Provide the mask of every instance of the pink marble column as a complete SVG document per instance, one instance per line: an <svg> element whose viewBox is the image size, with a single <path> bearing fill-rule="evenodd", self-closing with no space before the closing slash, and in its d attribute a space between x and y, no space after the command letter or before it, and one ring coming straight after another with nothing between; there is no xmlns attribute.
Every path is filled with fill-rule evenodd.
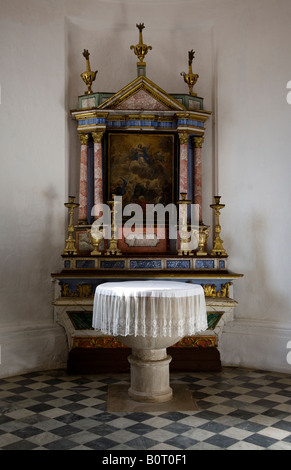
<svg viewBox="0 0 291 470"><path fill-rule="evenodd" d="M203 137L193 137L194 149L194 204L199 204L199 222L202 222L202 151Z"/></svg>
<svg viewBox="0 0 291 470"><path fill-rule="evenodd" d="M101 204L103 204L103 182L102 159L102 143L103 132L94 132L92 134L94 142L94 200L95 210L95 216L97 217L99 214L98 205L101 211Z"/></svg>
<svg viewBox="0 0 291 470"><path fill-rule="evenodd" d="M180 150L179 177L179 199L182 192L187 194L188 190L188 163L187 165L188 159L188 133L184 132L180 133L179 132L180 146Z"/></svg>
<svg viewBox="0 0 291 470"><path fill-rule="evenodd" d="M88 144L89 134L79 134L81 144L80 167L80 174L79 197L79 224L87 224L87 187L88 183L87 174L87 158Z"/></svg>

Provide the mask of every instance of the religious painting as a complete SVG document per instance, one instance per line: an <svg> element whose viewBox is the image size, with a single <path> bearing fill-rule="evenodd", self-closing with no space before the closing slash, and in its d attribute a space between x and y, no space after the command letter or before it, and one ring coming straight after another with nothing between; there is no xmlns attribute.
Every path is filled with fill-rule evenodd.
<svg viewBox="0 0 291 470"><path fill-rule="evenodd" d="M170 203L175 203L175 138L173 134L119 133L112 133L108 135L108 198L112 198L112 194L122 197L122 203L123 207L128 204L135 203L141 206L144 212L147 204L161 204L165 206Z"/></svg>

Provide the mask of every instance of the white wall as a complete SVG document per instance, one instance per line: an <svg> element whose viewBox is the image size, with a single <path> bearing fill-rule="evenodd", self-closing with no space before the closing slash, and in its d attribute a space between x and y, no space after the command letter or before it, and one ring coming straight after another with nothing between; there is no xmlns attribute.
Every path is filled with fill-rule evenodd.
<svg viewBox="0 0 291 470"><path fill-rule="evenodd" d="M0 376L11 375L19 372L62 364L65 344L62 329L53 324L51 272L59 268L60 254L64 244L66 210L63 205L66 198L66 159L65 56L63 8L58 0L50 1L27 0L23 1L12 0L8 2L1 0L0 11L0 82L1 88L0 127L1 137L0 141L1 169L0 177L1 227L0 331L1 360Z"/></svg>
<svg viewBox="0 0 291 470"><path fill-rule="evenodd" d="M187 93L187 87L179 73L187 70L187 52L192 48L196 51L193 67L200 77L196 87L197 93L205 98L205 108L212 111L203 148L204 208L204 222L212 223L212 212L209 206L217 189L226 205L221 217L222 237L227 251L231 270L245 274L235 285L235 297L239 302L234 321L226 327L220 346L223 363L277 370L291 371L287 359L287 342L291 337L289 284L290 176L290 135L291 107L286 100L286 84L291 78L290 58L291 54L290 28L291 4L289 0L157 0L153 1L41 0L0 0L0 73L1 97L0 113L1 185L1 278L0 339L1 353L0 376L36 369L58 367L64 363L66 347L63 331L53 323L51 273L60 269L60 258L66 235L67 214L63 205L69 193L77 195L79 146L74 122L70 119L69 110L77 107L77 97L86 90L79 74L86 69L82 49L89 49L92 68L99 70L93 86L94 91L115 92L136 77L136 59L129 47L139 39L136 23L145 22L144 42L153 47L146 59L148 77L170 93ZM218 176L211 170L218 161Z"/></svg>
<svg viewBox="0 0 291 470"><path fill-rule="evenodd" d="M230 269L244 273L244 278L236 283L235 294L239 304L236 313L236 321L226 327L221 347L222 358L225 363L279 370L291 371L286 359L287 340L291 338L291 304L289 292L290 278L290 246L289 242L291 189L289 180L291 171L290 152L290 142L291 106L286 103L286 85L291 74L290 63L291 46L290 35L291 5L288 1L273 2L269 0L251 2L234 2L241 6L227 24L216 26L218 51L218 135L219 189L227 206L223 218L223 237L230 254Z"/></svg>

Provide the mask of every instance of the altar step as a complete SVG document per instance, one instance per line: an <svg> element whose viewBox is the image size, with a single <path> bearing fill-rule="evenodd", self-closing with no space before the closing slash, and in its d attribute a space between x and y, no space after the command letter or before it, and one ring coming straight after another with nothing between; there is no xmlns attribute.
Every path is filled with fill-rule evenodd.
<svg viewBox="0 0 291 470"><path fill-rule="evenodd" d="M111 373L126 373L130 370L127 358L131 353L131 348L89 348L75 347L69 353L67 365L67 370L69 374L86 374ZM167 352L172 358L170 365L170 370L175 371L220 371L221 367L220 354L217 347L208 347L182 348L170 347Z"/></svg>

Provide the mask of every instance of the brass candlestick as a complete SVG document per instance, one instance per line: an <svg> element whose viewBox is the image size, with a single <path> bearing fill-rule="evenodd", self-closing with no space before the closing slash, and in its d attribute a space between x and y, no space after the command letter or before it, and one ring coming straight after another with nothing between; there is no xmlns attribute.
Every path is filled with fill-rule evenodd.
<svg viewBox="0 0 291 470"><path fill-rule="evenodd" d="M111 228L111 237L109 241L109 245L107 251L106 249L105 255L115 255L119 256L123 254L122 253L118 247L118 239L117 228L115 220L116 212L116 205L121 203L119 201L115 201L115 196L113 193L113 199L112 201L108 201L108 203L111 208L112 219Z"/></svg>
<svg viewBox="0 0 291 470"><path fill-rule="evenodd" d="M63 252L64 255L74 255L78 254L77 251L75 244L75 240L73 236L74 231L73 218L74 209L78 207L80 205L74 202L75 198L76 197L70 196L69 197L69 202L64 204L69 210L69 214L68 233L68 237L66 240L66 244L65 248Z"/></svg>
<svg viewBox="0 0 291 470"><path fill-rule="evenodd" d="M220 237L221 227L219 221L220 212L225 206L226 205L220 203L221 196L214 196L215 202L215 204L211 204L210 207L215 210L216 222L215 229L214 227L215 237L213 241L213 248L211 254L211 255L226 256L227 256L227 254L223 246L223 241Z"/></svg>
<svg viewBox="0 0 291 470"><path fill-rule="evenodd" d="M89 56L90 54L87 49L86 51L84 48L83 55L86 60L86 72L81 73L81 77L85 83L87 85L88 89L85 93L85 95L89 95L93 93L92 89L91 88L92 84L96 77L96 75L98 72L99 71L95 71L95 72L91 70Z"/></svg>
<svg viewBox="0 0 291 470"><path fill-rule="evenodd" d="M194 57L195 52L192 50L188 52L188 62L189 70L187 75L185 72L180 73L182 74L180 75L184 77L184 80L187 84L189 88L189 94L193 96L197 96L197 94L195 93L193 93L193 87L196 83L199 77L199 75L198 74L194 74L192 70L192 64Z"/></svg>

